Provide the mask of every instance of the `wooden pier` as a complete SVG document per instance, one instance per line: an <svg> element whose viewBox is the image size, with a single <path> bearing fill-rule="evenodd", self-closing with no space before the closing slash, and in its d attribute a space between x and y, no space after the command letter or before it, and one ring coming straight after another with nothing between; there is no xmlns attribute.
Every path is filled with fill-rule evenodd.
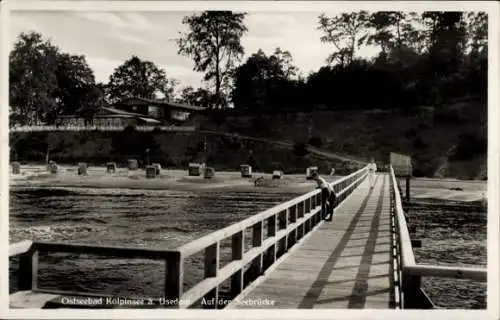
<svg viewBox="0 0 500 320"><path fill-rule="evenodd" d="M315 190L269 209L189 243L175 250L155 250L140 248L112 247L25 241L10 245L9 257L19 256L18 291L10 295L10 308L46 308L73 307L61 302L62 297L103 297L97 294L59 291L38 288L38 252L60 252L109 256L132 259L141 258L165 261L165 273L164 299L184 302L166 306L156 302L142 308L199 308L202 300L215 301L209 308L383 308L426 309L435 307L420 286L421 277L442 277L486 281L486 268L468 268L418 264L414 258L411 239L402 203L401 191L393 168L389 165L389 173L378 173L372 189L369 183L367 166L333 183L338 199L337 207L331 221L322 220L321 192ZM184 290L184 264L187 258L199 252L204 252L204 278L188 290ZM220 243L227 239L231 240L232 259L229 263L220 267ZM230 281L230 292L222 291L222 282ZM88 308L116 308L116 306L93 305ZM246 248L244 239L251 236L251 248Z"/></svg>
<svg viewBox="0 0 500 320"><path fill-rule="evenodd" d="M323 221L312 235L303 241L273 270L263 279L250 287L237 299L259 301L266 299L274 301L274 308L391 308L394 304L394 291L392 265L389 180L386 174L380 174L374 188L370 189L369 183L366 179L336 211L332 221ZM249 308L248 304L234 303L228 307L240 308ZM268 304L254 304L254 308L269 308Z"/></svg>

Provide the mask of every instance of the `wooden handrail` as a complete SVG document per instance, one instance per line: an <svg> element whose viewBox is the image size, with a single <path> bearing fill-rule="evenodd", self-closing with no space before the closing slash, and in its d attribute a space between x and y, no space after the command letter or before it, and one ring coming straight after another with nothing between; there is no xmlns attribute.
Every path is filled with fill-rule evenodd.
<svg viewBox="0 0 500 320"><path fill-rule="evenodd" d="M487 272L485 268L477 268L459 267L447 266L431 265L417 264L419 265L408 266L405 271L407 273L414 276L439 277L444 278L467 279L485 282L487 281Z"/></svg>
<svg viewBox="0 0 500 320"><path fill-rule="evenodd" d="M165 250L127 247L107 246L80 244L52 243L48 242L34 242L26 240L9 245L9 257L20 256L19 260L18 289L21 291L26 290L30 290L43 292L48 291L38 287L38 262L39 252L54 253L71 253L101 255L112 256L120 258L133 258L157 260L165 260L167 273L165 279L165 298L175 298L179 296L182 285L178 282L182 279L182 272L181 255L178 250Z"/></svg>
<svg viewBox="0 0 500 320"><path fill-rule="evenodd" d="M51 253L74 253L100 255L114 256L122 258L140 258L156 260L165 259L179 254L178 250L166 250L142 248L111 246L92 245L72 243L73 244L63 243L41 242L33 242L29 240L25 240L20 242L9 245L9 256L11 257L26 253L30 251L35 251Z"/></svg>
<svg viewBox="0 0 500 320"><path fill-rule="evenodd" d="M254 225L254 224L264 220L276 214L315 196L320 194L321 190L314 190L310 192L259 213L239 222L200 238L180 247L179 249L185 258L202 250L206 247L218 241L221 241L238 232ZM333 186L340 185L351 180L356 176L366 171L366 167L355 172L332 183ZM342 195L344 190L349 188L343 188L342 191L337 193L338 197Z"/></svg>
<svg viewBox="0 0 500 320"><path fill-rule="evenodd" d="M408 266L415 265L415 259L412 247L411 240L405 217L400 194L396 178L392 166L390 166L390 174L392 191L394 198L394 212L396 220L396 225L399 241L401 252L401 260L402 268Z"/></svg>
<svg viewBox="0 0 500 320"><path fill-rule="evenodd" d="M209 265L209 261L216 261L215 266L219 258L215 256L219 251L209 248L218 248L221 241L230 237L233 239L232 254L232 261L221 269L205 271L205 278L181 296L180 300L185 302L179 308L187 308L202 298L213 298L218 296L218 286L231 277L231 291L233 298L242 291L243 273L245 265L251 264L252 277L257 277L261 275L266 264L271 266L276 260L279 247L285 251L296 243L306 233L312 230L321 220L321 190L315 190L281 204L234 224L184 245L179 248L182 260L205 249L205 266ZM333 183L334 189L338 190L337 197L340 203L367 176L367 166ZM252 248L245 252L241 242L247 228L252 228ZM267 234L263 229L267 220Z"/></svg>

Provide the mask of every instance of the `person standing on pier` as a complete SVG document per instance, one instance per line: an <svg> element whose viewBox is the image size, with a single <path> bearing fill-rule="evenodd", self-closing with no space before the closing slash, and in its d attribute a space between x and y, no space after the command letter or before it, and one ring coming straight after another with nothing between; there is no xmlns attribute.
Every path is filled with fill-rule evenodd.
<svg viewBox="0 0 500 320"><path fill-rule="evenodd" d="M336 196L335 192L331 184L327 182L324 178L320 177L318 173L314 172L311 178L317 182L318 186L321 190L322 205L323 219L327 220L331 221L333 219L333 215L335 206ZM327 219L327 215L329 218Z"/></svg>
<svg viewBox="0 0 500 320"><path fill-rule="evenodd" d="M368 166L369 172L369 178L370 188L373 188L374 186L375 174L377 170L377 166L376 165L373 158L371 158L371 160Z"/></svg>

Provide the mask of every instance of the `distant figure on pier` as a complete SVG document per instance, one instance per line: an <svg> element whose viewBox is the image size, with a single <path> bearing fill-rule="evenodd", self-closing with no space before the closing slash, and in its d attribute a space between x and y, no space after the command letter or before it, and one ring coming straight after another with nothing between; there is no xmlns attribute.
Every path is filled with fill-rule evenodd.
<svg viewBox="0 0 500 320"><path fill-rule="evenodd" d="M375 174L377 170L377 167L375 163L373 158L372 157L368 168L369 170L369 178L370 188L373 188L374 186L374 182Z"/></svg>
<svg viewBox="0 0 500 320"><path fill-rule="evenodd" d="M312 173L312 179L316 181L320 190L321 188L322 201L323 219L331 221L333 218L334 209L335 207L336 195L334 190L330 183L329 183L316 172ZM327 215L329 218L327 219Z"/></svg>

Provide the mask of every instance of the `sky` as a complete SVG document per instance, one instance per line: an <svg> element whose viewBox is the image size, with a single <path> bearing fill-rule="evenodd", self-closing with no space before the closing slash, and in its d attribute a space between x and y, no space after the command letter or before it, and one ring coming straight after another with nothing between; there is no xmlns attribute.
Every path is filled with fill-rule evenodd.
<svg viewBox="0 0 500 320"><path fill-rule="evenodd" d="M188 30L182 23L182 18L194 12L95 12L87 11L81 12L19 11L12 12L10 33L12 46L17 40L18 35L22 32L36 31L42 34L45 39L49 39L63 51L73 54L85 55L88 63L93 70L98 82L107 82L114 69L133 55L152 62L166 71L168 77L180 80L179 88L190 86L195 88L204 86L201 73L193 71L193 61L188 57L178 55L175 39L179 37L179 32ZM249 56L262 48L266 54L271 54L277 46L292 53L294 63L304 76L324 65L327 57L333 50L332 44L325 44L320 42L321 32L317 30L318 17L322 12L316 12L251 12L243 19L248 31L241 39L245 52L242 62ZM362 49L358 54L362 56L372 56L378 52L376 47Z"/></svg>

